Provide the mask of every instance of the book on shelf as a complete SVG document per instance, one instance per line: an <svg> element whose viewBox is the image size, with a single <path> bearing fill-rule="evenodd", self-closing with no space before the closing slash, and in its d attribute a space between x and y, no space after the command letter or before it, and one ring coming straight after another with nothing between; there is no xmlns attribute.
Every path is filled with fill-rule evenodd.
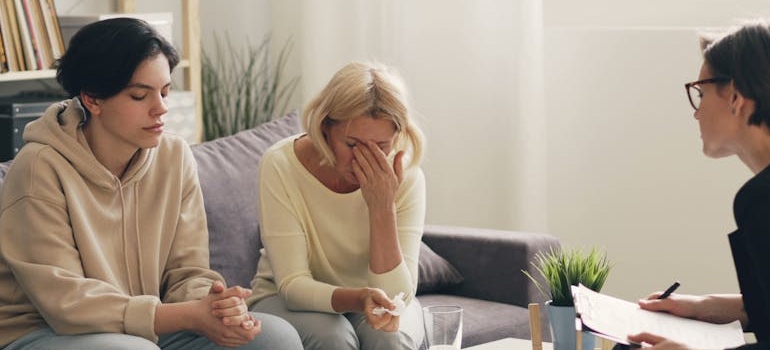
<svg viewBox="0 0 770 350"><path fill-rule="evenodd" d="M16 55L13 33L11 26L10 19L7 14L4 3L0 3L0 37L3 43L2 48L4 52L5 60L7 67L7 71L20 71ZM5 0L0 0L1 1L7 1Z"/></svg>
<svg viewBox="0 0 770 350"><path fill-rule="evenodd" d="M27 29L32 47L31 53L34 57L34 70L40 70L44 69L45 60L43 52L43 48L41 35L39 26L37 24L37 19L35 15L33 0L20 0L21 2L24 15L26 22Z"/></svg>
<svg viewBox="0 0 770 350"><path fill-rule="evenodd" d="M8 65L7 58L5 50L4 41L2 35L2 28L0 25L0 73L3 73L8 71Z"/></svg>
<svg viewBox="0 0 770 350"><path fill-rule="evenodd" d="M37 70L37 60L34 47L32 41L31 30L30 32L23 4L23 0L11 0L15 3L13 5L15 9L16 19L18 25L18 29L21 40L24 59L25 60L26 70Z"/></svg>
<svg viewBox="0 0 770 350"><path fill-rule="evenodd" d="M42 14L40 0L25 0L30 15L28 17L32 17L32 24L35 30L38 48L40 63L39 65L41 69L50 69L54 61L52 50L48 36L48 34Z"/></svg>
<svg viewBox="0 0 770 350"><path fill-rule="evenodd" d="M58 17L55 5L54 0L37 0L39 3L43 19L47 33L52 54L54 60L59 58L63 55L65 48L58 20Z"/></svg>
<svg viewBox="0 0 770 350"><path fill-rule="evenodd" d="M4 14L9 19L8 23L10 28L11 36L14 46L15 60L18 66L18 70L21 71L26 70L26 62L23 49L23 44L21 38L15 5L15 0L1 0L3 5L0 10L4 10Z"/></svg>

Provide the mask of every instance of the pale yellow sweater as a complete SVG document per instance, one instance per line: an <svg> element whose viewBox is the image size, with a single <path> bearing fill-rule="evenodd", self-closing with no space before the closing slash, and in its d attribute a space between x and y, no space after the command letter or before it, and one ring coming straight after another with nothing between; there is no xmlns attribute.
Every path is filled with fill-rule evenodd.
<svg viewBox="0 0 770 350"><path fill-rule="evenodd" d="M290 309L334 313L331 303L332 292L338 287L374 287L383 289L391 298L402 291L409 302L415 293L417 284L417 262L425 215L425 181L421 168L415 167L405 169L404 179L396 194L397 227L403 262L392 270L382 274L374 274L369 268L369 219L367 207L360 190L345 194L334 193L318 181L299 161L294 151L293 142L299 136L294 136L278 142L265 153L261 161L259 173L261 239L264 246L255 277L252 282L253 295L247 300L251 303L279 292Z"/></svg>
<svg viewBox="0 0 770 350"><path fill-rule="evenodd" d="M164 136L157 149L142 149L127 171L123 183L96 160L83 136L79 123L84 119L78 100L67 100L51 106L44 116L28 125L24 135L27 144L16 157L0 190L0 348L23 335L47 324L59 334L74 334L107 332L137 335L154 341L158 337L154 332L155 307L161 302L176 302L205 297L212 282L223 278L209 269L208 239L203 202L192 153L183 140L173 136Z"/></svg>

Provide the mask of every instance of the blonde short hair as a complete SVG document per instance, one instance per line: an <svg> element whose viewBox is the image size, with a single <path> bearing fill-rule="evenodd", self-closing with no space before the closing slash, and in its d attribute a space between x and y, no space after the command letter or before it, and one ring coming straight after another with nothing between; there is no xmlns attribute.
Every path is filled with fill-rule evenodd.
<svg viewBox="0 0 770 350"><path fill-rule="evenodd" d="M408 106L406 88L399 74L389 67L376 63L352 62L345 66L336 73L321 92L305 106L303 113L303 123L310 138L323 157L322 163L336 165L336 160L323 134L324 127L363 116L391 120L397 128L393 151L404 151L409 166L418 165L422 156L424 138L422 132L414 122Z"/></svg>

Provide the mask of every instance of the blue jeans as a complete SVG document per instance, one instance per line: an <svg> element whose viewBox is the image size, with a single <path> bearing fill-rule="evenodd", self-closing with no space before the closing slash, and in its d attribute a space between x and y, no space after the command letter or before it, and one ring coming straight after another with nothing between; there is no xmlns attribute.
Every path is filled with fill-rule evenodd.
<svg viewBox="0 0 770 350"><path fill-rule="evenodd" d="M286 320L296 328L301 338L306 350L392 350L401 349L405 350L418 349L423 341L424 330L422 323L422 313L420 305L415 297L400 317L398 332L386 332L372 329L366 322L365 316L359 313L336 314L308 311L290 311L280 296L275 295L262 299L252 306L252 311L256 311L276 315Z"/></svg>
<svg viewBox="0 0 770 350"><path fill-rule="evenodd" d="M157 344L142 337L117 333L102 333L71 335L57 335L51 328L43 328L27 334L7 346L3 350L158 350L216 350L233 349L221 347L217 345L198 333L184 331L161 335ZM243 350L271 350L275 349L302 350L302 345L298 335L294 328L284 320L275 316L259 313L252 313L256 319L261 320L262 331L252 342L234 349Z"/></svg>

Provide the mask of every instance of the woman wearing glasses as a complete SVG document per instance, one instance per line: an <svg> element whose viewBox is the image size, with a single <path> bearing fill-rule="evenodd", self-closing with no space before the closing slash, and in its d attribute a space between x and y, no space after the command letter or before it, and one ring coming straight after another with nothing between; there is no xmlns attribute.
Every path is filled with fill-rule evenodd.
<svg viewBox="0 0 770 350"><path fill-rule="evenodd" d="M766 23L753 22L737 28L717 38L701 38L704 61L697 81L685 85L691 104L695 110L694 117L699 122L704 154L713 158L735 155L755 174L737 193L734 203L734 213L737 230L728 235L739 282L741 294L697 296L674 294L664 299L658 299L658 292L639 302L643 309L667 312L681 316L716 323L726 323L739 320L746 331L754 332L758 343L742 346L746 348L770 348L770 164L770 29ZM644 342L654 345L653 349L684 349L684 345L647 333L628 336L630 341L638 343Z"/></svg>

